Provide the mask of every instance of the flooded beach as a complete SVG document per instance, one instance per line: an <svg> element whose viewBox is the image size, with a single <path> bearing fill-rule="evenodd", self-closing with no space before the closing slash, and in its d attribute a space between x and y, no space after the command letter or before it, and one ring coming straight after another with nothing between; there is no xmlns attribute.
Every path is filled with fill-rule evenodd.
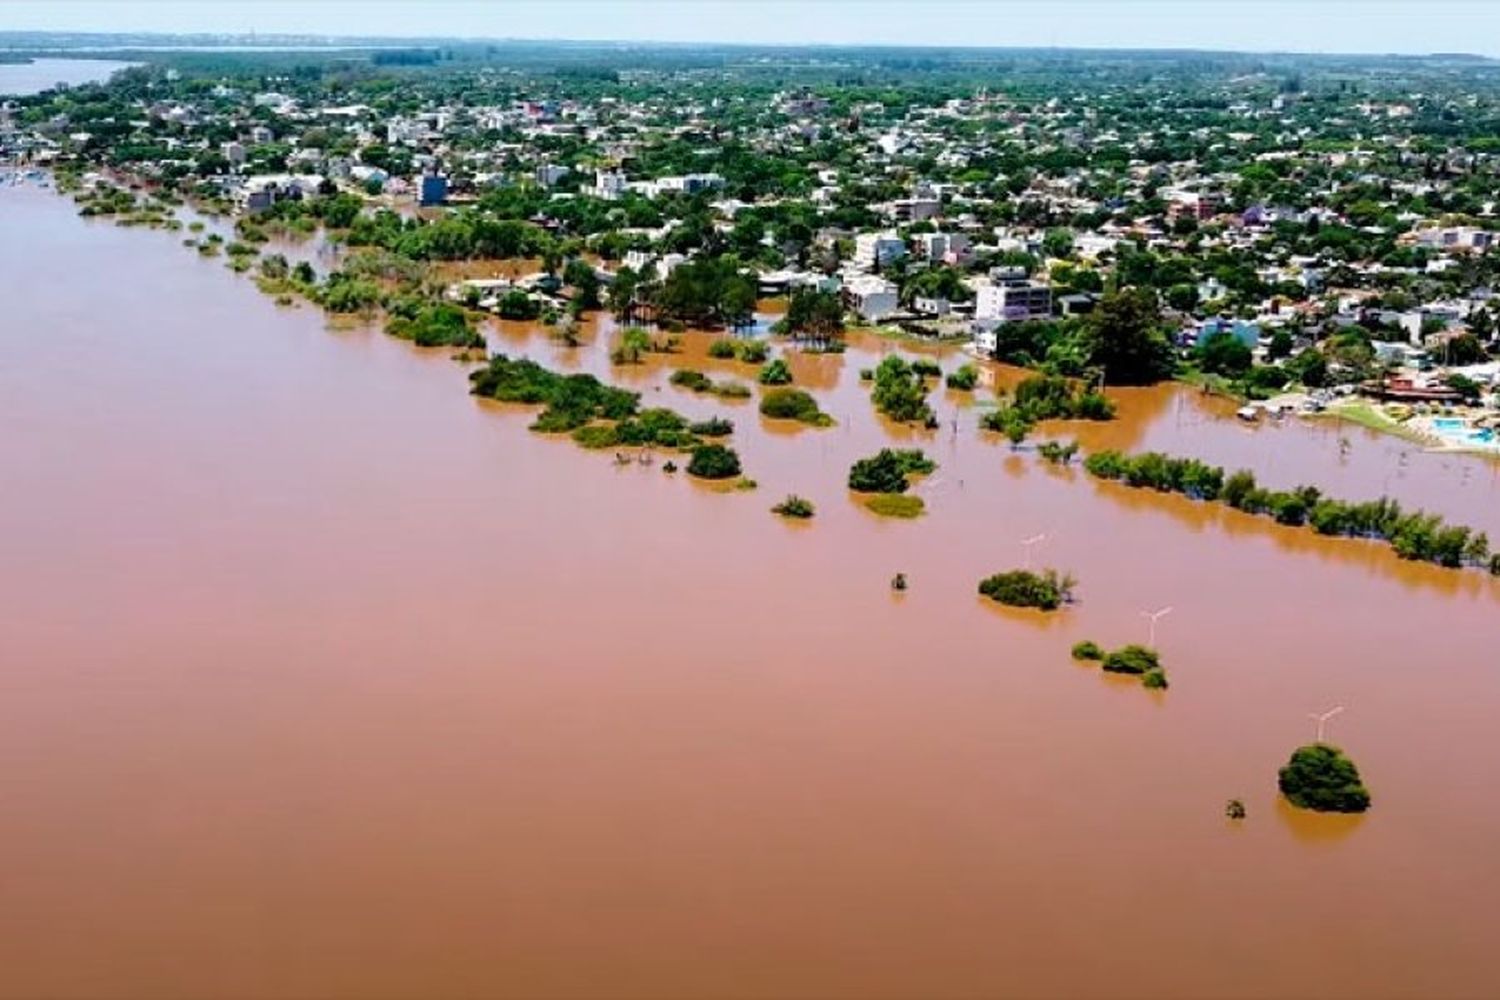
<svg viewBox="0 0 1500 1000"><path fill-rule="evenodd" d="M694 395L666 381L681 366L753 384L754 367L707 357L708 334L686 334L682 353L611 366L611 321L597 320L571 349L530 323L488 329L492 349L599 376L694 418L727 415L754 492L717 493L691 482L526 430L533 411L470 398L464 365L366 329L330 332L317 309L282 307L170 234L83 221L65 198L19 186L0 195L0 749L0 997L458 997L1487 996L1499 989L1489 942L1500 884L1500 805L1488 791L1500 751L1499 585L1485 575L1399 561L1389 550L1054 469L976 428L978 403L938 388L938 431L893 427L877 417L858 372L905 345L860 334L842 356L787 353L795 377L839 423L824 430L768 422L747 402ZM1042 427L1091 448L1156 449L1250 469L1276 488L1308 483L1351 501L1386 494L1500 537L1498 467L1331 422L1236 423L1232 404L1168 385L1115 391L1118 421ZM1376 805L1357 819L1299 813L1278 799L1275 770L1314 733L1308 713L1344 704L1328 735L1357 758ZM845 490L849 463L888 445L924 448L940 465L917 489L929 511L915 522L878 519ZM1079 604L1046 618L981 604L976 581L1025 559L1021 540L1045 533L1031 560L1077 574ZM1154 693L1071 662L1070 644L1145 642L1144 610L1168 606L1156 636L1173 688ZM817 503L812 523L789 526L767 509L792 491ZM1225 822L1229 797L1245 800L1247 820Z"/></svg>

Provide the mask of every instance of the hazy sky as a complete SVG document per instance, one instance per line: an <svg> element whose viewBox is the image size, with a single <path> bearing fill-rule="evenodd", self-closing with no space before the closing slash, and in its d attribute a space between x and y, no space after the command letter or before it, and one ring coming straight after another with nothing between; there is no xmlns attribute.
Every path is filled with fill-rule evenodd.
<svg viewBox="0 0 1500 1000"><path fill-rule="evenodd" d="M1500 56L1500 0L1021 0L467 0L47 0L0 0L0 30L44 29L117 31L297 33L696 41L1211 48L1262 51L1401 52L1469 52Z"/></svg>

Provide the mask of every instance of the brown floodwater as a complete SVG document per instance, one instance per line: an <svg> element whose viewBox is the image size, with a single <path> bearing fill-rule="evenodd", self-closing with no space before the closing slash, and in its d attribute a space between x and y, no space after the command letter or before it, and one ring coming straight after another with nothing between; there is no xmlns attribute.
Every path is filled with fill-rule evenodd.
<svg viewBox="0 0 1500 1000"><path fill-rule="evenodd" d="M858 339L845 356L794 357L793 370L840 423L827 431L769 426L754 410L666 385L677 364L753 382L753 368L706 358L706 335L688 335L682 354L611 371L607 322L570 350L527 326L495 329L496 348L603 375L692 415L729 414L754 492L718 492L526 431L530 413L467 397L464 365L369 331L330 332L314 309L282 308L172 235L82 221L67 200L24 187L0 190L0 984L3 997L1476 997L1500 994L1493 944L1500 888L1499 587L1481 575L1402 563L1386 551L1054 470L975 431L976 405L939 389L940 431L895 430L876 419L857 373L896 344ZM1238 425L1222 403L1165 387L1120 391L1121 420L1073 429L1087 445L1185 452L1352 498L1384 492L1500 535L1496 468L1333 424ZM1275 770L1313 730L1307 713L1338 705L1330 733L1366 772L1375 807L1360 819L1311 816L1277 800ZM942 466L918 488L930 511L916 522L878 520L844 490L849 462L893 440L926 448ZM980 576L1023 563L1020 539L1044 532L1033 559L1077 574L1081 603L1048 619L984 606L974 591ZM1070 643L1144 641L1143 609L1172 605L1157 634L1173 688L1160 695L1070 661ZM819 505L811 525L785 525L767 508L793 490ZM1242 825L1222 817L1230 796L1249 807Z"/></svg>

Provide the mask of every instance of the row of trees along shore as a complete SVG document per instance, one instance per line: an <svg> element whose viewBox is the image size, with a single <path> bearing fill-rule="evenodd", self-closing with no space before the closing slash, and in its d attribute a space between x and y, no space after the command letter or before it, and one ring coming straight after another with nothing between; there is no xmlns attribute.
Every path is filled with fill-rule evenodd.
<svg viewBox="0 0 1500 1000"><path fill-rule="evenodd" d="M1107 449L1090 455L1083 465L1095 477L1135 487L1177 493L1196 500L1221 503L1247 513L1270 517L1282 525L1309 527L1321 535L1383 540L1402 558L1454 568L1479 565L1500 576L1500 553L1492 554L1486 534L1467 527L1447 524L1438 514L1404 510L1398 502L1387 497L1365 502L1348 502L1324 496L1316 486L1300 486L1290 490L1272 490L1259 486L1252 472L1241 470L1231 473L1197 459L1174 457L1154 451L1131 456Z"/></svg>

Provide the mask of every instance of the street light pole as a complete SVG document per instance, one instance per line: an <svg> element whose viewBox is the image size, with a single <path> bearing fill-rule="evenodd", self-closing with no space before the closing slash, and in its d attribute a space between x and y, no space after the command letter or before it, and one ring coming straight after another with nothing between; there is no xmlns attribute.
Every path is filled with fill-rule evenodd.
<svg viewBox="0 0 1500 1000"><path fill-rule="evenodd" d="M1148 631L1148 646L1154 648L1155 646L1155 632L1157 621L1168 614L1174 609L1170 605L1153 612L1144 610L1141 614L1149 620Z"/></svg>

